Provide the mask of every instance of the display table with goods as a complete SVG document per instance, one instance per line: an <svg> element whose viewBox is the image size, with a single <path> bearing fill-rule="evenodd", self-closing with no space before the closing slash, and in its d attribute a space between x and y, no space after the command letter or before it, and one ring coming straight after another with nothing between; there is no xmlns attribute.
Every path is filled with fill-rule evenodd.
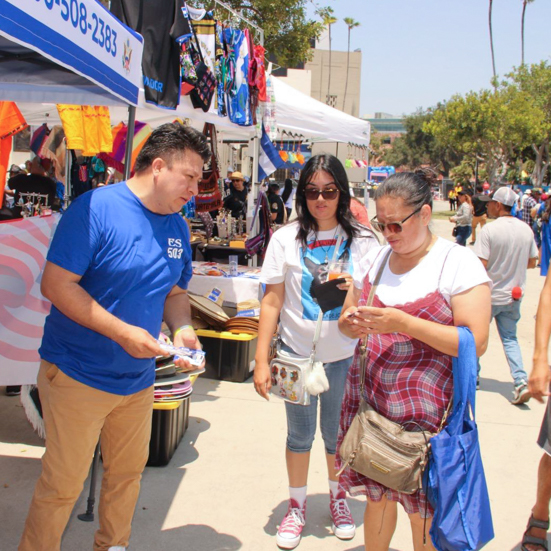
<svg viewBox="0 0 551 551"><path fill-rule="evenodd" d="M193 275L188 288L189 293L195 295L205 295L214 288L218 288L223 293L224 307L236 307L238 303L254 299L260 299L263 295L263 288L260 282L260 268L238 265L233 267L228 264L222 264L214 262L208 262L194 261L193 266ZM235 270L234 275L231 275L231 270Z"/></svg>
<svg viewBox="0 0 551 551"><path fill-rule="evenodd" d="M198 265L194 270L194 276L190 282L189 295L193 318L192 323L206 353L205 377L235 382L243 382L252 375L258 335L258 323L260 311L260 296L262 289L258 276L259 268L238 268L239 276L227 277L228 266L209 263L193 263ZM202 271L205 275L195 275L196 269ZM199 286L203 293L199 295Z"/></svg>

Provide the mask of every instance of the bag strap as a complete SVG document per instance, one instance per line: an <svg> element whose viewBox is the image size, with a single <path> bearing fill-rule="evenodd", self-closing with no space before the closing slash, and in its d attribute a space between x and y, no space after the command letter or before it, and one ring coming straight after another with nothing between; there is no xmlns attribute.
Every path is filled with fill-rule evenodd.
<svg viewBox="0 0 551 551"><path fill-rule="evenodd" d="M379 283L391 253L393 249L389 248L380 265L367 299L366 306L371 306ZM365 374L367 359L367 348L365 339L361 339L359 343L360 357L360 395L363 399L363 394L365 383Z"/></svg>

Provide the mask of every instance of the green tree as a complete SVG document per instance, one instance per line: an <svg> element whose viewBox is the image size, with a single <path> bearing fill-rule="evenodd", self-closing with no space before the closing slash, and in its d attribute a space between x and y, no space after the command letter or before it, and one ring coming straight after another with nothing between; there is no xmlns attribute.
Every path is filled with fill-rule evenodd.
<svg viewBox="0 0 551 551"><path fill-rule="evenodd" d="M440 105L427 111L419 110L415 113L404 118L403 123L406 130L405 134L395 139L391 147L385 152L384 159L385 163L396 167L412 170L422 167L429 166L443 175L448 177L450 169L461 161L461 154L457 154L452 148L439 142L433 134L426 130L425 125L431 121L435 111L444 108Z"/></svg>
<svg viewBox="0 0 551 551"><path fill-rule="evenodd" d="M523 0L523 4L521 20L521 64L524 65L524 59L525 59L524 55L525 37L525 15L527 4L531 3L535 0Z"/></svg>
<svg viewBox="0 0 551 551"><path fill-rule="evenodd" d="M529 100L528 94L512 86L493 91L483 90L477 93L472 91L465 96L455 96L441 109L435 111L431 120L423 128L433 134L439 143L450 148L457 153L463 155L466 162L475 163L477 159L482 162L487 172L489 181L492 185L499 178L504 177L509 166L515 164L521 150L538 135L539 125L539 112Z"/></svg>
<svg viewBox="0 0 551 551"><path fill-rule="evenodd" d="M551 140L551 66L547 61L543 61L538 64L534 64L529 67L523 65L507 75L507 80L501 85L506 89L518 90L524 97L526 102L534 111L538 120L533 133L530 145L535 155L535 161L532 179L535 184L539 186L543 183L550 162L549 151Z"/></svg>
<svg viewBox="0 0 551 551"><path fill-rule="evenodd" d="M356 27L360 26L360 23L349 17L345 17L344 21L347 26L348 30L347 56L347 68L346 75L345 88L343 102L343 111L345 110L345 106L347 93L349 73L349 64L350 46L351 30Z"/></svg>
<svg viewBox="0 0 551 551"><path fill-rule="evenodd" d="M334 10L329 6L317 10L317 14L321 17L322 23L324 26L328 28L329 38L329 58L328 81L328 85L326 103L329 103L330 99L330 86L331 82L332 60L332 45L331 28L332 24L336 23L338 20L334 15Z"/></svg>
<svg viewBox="0 0 551 551"><path fill-rule="evenodd" d="M265 45L267 52L276 56L278 64L287 67L292 67L309 60L312 54L311 40L319 37L324 28L322 22L307 18L306 10L307 0L224 0L229 6L263 29L265 36ZM217 17L222 20L231 19L231 14L210 0L196 0L193 6L216 10Z"/></svg>

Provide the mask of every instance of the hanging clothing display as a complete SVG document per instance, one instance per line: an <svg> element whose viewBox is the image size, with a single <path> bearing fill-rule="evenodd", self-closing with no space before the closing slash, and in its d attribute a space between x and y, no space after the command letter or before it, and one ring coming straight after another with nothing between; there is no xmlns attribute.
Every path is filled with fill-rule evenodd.
<svg viewBox="0 0 551 551"><path fill-rule="evenodd" d="M30 149L39 157L43 158L41 151L50 133L50 130L45 122L33 133L31 138L30 145Z"/></svg>
<svg viewBox="0 0 551 551"><path fill-rule="evenodd" d="M252 33L247 29L234 28L231 23L217 21L213 11L194 7L180 0L111 0L111 11L119 19L144 37L143 65L145 101L164 107L174 109L179 105L181 95L189 95L194 108L200 108L206 112L229 117L232 122L242 126L251 126L262 118L260 102L267 101L264 55L265 51L262 46L254 43Z"/></svg>
<svg viewBox="0 0 551 551"><path fill-rule="evenodd" d="M125 168L124 163L126 145L127 127L128 126L122 122L112 128L112 134L113 144L112 151L108 153L102 153L98 155L99 159L105 162L106 165L113 168L119 172L124 173ZM132 171L137 157L142 148L152 132L151 127L147 124L139 121L135 121L134 135L133 140L131 160L131 171Z"/></svg>
<svg viewBox="0 0 551 551"><path fill-rule="evenodd" d="M226 87L226 98L228 114L231 121L242 126L251 126L252 122L248 80L249 68L249 54L248 41L244 32L239 29L226 28L224 31L224 37L229 49L229 66L233 73L228 76L228 84Z"/></svg>
<svg viewBox="0 0 551 551"><path fill-rule="evenodd" d="M180 91L180 49L178 41L181 37L191 34L189 25L181 10L181 0L111 0L111 12L120 20L129 27L142 35L144 39L144 47L142 61L143 80L145 97L146 101L170 109L176 109L179 103Z"/></svg>
<svg viewBox="0 0 551 551"><path fill-rule="evenodd" d="M40 151L40 156L51 160L54 164L55 176L57 180L65 184L66 145L65 134L62 125L56 125L51 130Z"/></svg>
<svg viewBox="0 0 551 551"><path fill-rule="evenodd" d="M58 104L57 107L61 119L67 142L67 148L81 150L85 156L92 156L100 152L111 152L113 145L109 109L104 106L85 106Z"/></svg>
<svg viewBox="0 0 551 551"><path fill-rule="evenodd" d="M217 24L212 11L192 7L188 5L187 6L191 24L195 33L195 37L200 48L203 60L212 73L217 79L217 60L222 54L221 47L217 38ZM211 113L218 113L218 100L216 92L208 110ZM198 107L194 101L194 107Z"/></svg>

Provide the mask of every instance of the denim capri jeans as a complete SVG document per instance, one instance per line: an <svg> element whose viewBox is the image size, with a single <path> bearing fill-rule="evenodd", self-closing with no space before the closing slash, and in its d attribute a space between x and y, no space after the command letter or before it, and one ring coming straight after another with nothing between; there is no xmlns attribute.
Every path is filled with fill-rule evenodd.
<svg viewBox="0 0 551 551"><path fill-rule="evenodd" d="M306 453L310 451L314 440L317 424L318 401L320 405L320 419L321 431L325 447L326 453L335 456L340 418L341 408L348 372L352 362L353 356L344 359L324 364L325 372L330 386L329 390L317 396L311 396L311 402L309 406L303 406L285 402L288 432L287 439L287 447L291 452L300 453ZM294 352L286 343L281 343L281 348L288 352Z"/></svg>

